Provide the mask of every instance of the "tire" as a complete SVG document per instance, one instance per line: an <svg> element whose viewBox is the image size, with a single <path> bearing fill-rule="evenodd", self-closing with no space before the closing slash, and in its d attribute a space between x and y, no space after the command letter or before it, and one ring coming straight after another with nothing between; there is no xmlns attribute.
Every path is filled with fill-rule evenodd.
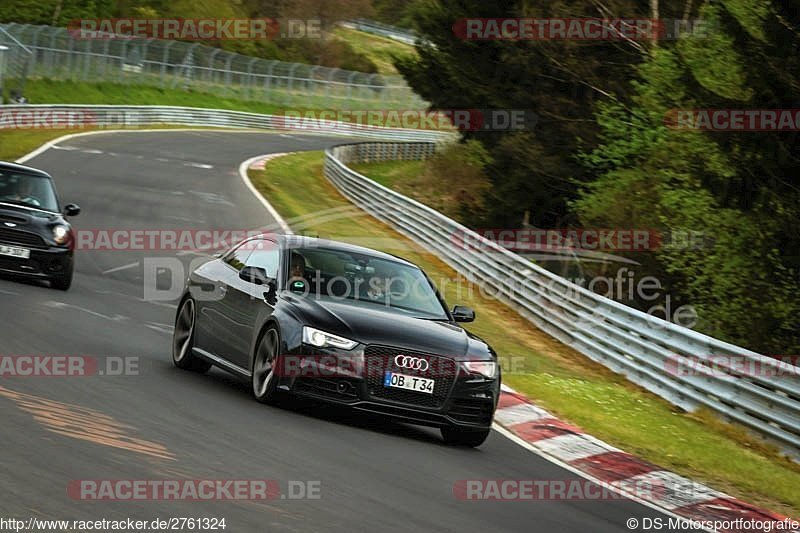
<svg viewBox="0 0 800 533"><path fill-rule="evenodd" d="M253 359L251 383L253 394L256 400L262 403L271 404L275 402L278 394L277 381L274 370L276 361L279 354L280 340L280 336L278 331L274 326L268 328L261 337L255 351Z"/></svg>
<svg viewBox="0 0 800 533"><path fill-rule="evenodd" d="M50 284L51 288L58 290L65 291L69 290L71 286L73 275L73 266L74 265L70 264L63 275L56 277L50 279Z"/></svg>
<svg viewBox="0 0 800 533"><path fill-rule="evenodd" d="M181 305L177 314L173 336L172 357L175 366L182 369L203 373L207 372L211 368L212 364L199 358L192 353L196 321L196 304L191 298L187 298Z"/></svg>
<svg viewBox="0 0 800 533"><path fill-rule="evenodd" d="M477 447L483 444L491 432L490 428L479 430L467 430L450 426L441 427L441 433L445 443L450 445L470 447Z"/></svg>

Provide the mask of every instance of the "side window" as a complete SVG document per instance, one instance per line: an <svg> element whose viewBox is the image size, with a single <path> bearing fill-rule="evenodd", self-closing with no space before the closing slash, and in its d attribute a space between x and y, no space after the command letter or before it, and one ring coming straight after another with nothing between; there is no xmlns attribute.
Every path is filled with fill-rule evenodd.
<svg viewBox="0 0 800 533"><path fill-rule="evenodd" d="M236 249L231 252L225 257L224 261L238 272L246 265L246 261L253 251L252 243L249 241L239 245Z"/></svg>
<svg viewBox="0 0 800 533"><path fill-rule="evenodd" d="M245 266L253 266L262 268L266 270L268 276L272 278L277 278L279 266L279 262L280 254L277 242L266 240L260 240L256 246L254 246L252 252L245 262Z"/></svg>

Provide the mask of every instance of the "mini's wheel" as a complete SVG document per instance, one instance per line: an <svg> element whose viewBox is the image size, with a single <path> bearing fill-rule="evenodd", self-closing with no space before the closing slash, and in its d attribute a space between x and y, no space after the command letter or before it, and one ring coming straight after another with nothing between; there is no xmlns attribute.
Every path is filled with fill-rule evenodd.
<svg viewBox="0 0 800 533"><path fill-rule="evenodd" d="M51 288L59 290L66 291L71 287L73 276L73 265L71 264L66 268L64 273L56 277L50 278L50 284Z"/></svg>

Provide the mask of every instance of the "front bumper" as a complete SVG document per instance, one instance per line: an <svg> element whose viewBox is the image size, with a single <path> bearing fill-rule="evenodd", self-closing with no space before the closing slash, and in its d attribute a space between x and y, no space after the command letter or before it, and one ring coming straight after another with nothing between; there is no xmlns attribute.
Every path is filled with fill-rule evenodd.
<svg viewBox="0 0 800 533"><path fill-rule="evenodd" d="M428 377L436 381L435 395L383 387L383 373L388 370L408 374L407 370L394 368L390 361L384 365L376 364L370 353L371 347L362 346L350 352L327 351L322 354L309 355L308 347L302 347L287 356L303 358L302 370L295 365L293 375L280 377L280 387L294 394L350 408L357 411L378 415L409 423L434 427L455 426L467 429L485 429L491 426L500 393L500 374L493 379L481 378L467 372L457 361L450 359L439 367L439 372L429 376L420 373L420 377ZM332 370L325 358L350 359L346 372L340 369ZM442 357L428 354L416 354L403 349L403 353L429 358Z"/></svg>
<svg viewBox="0 0 800 533"><path fill-rule="evenodd" d="M47 248L31 248L30 258L26 259L0 255L0 273L43 279L50 279L65 275L71 268L74 258L74 252L67 248L51 246ZM20 247L20 244L0 242L7 246Z"/></svg>

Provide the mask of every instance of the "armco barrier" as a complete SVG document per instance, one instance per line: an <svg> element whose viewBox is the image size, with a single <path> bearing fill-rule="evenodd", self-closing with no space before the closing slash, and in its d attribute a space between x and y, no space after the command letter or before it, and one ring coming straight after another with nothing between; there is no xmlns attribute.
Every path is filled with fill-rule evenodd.
<svg viewBox="0 0 800 533"><path fill-rule="evenodd" d="M454 133L432 130L418 130L390 128L325 120L300 118L216 109L169 106L132 106L108 105L52 104L28 105L0 105L0 129L33 127L38 128L93 127L123 128L165 124L204 127L245 128L340 135L347 137L362 137L400 141L423 141L436 142L454 138Z"/></svg>
<svg viewBox="0 0 800 533"><path fill-rule="evenodd" d="M360 31L377 35L410 45L414 45L419 38L417 34L412 30L408 29L400 28L375 21L363 19L355 19L340 24L343 26L359 30Z"/></svg>
<svg viewBox="0 0 800 533"><path fill-rule="evenodd" d="M794 456L800 455L800 367L792 366L660 319L600 296L546 270L482 237L425 205L403 196L348 168L348 163L401 159L420 159L430 156L436 148L432 143L381 143L368 142L336 146L325 152L325 176L350 200L377 218L388 223L441 258L456 270L482 286L515 309L538 327L576 350L689 412L703 406L778 442ZM761 373L706 366L710 357L731 356L759 366ZM700 362L688 376L670 369L676 355L697 358Z"/></svg>

